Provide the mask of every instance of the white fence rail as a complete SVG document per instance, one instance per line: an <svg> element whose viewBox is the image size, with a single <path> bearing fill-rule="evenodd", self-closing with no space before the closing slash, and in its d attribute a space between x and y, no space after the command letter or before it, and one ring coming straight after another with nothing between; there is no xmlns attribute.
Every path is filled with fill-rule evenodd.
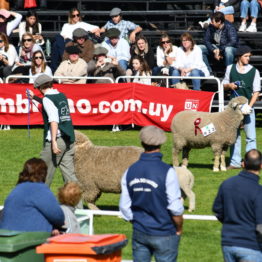
<svg viewBox="0 0 262 262"><path fill-rule="evenodd" d="M118 83L120 79L162 79L166 80L173 79L188 80L186 79L193 80L191 79L209 80L213 80L217 82L218 90L218 97L219 103L218 101L219 110L220 112L224 110L224 89L219 78L213 76L207 77L200 77L186 76L188 77L180 76L120 76L116 78L115 82ZM168 80L167 83L166 87L170 87L169 86Z"/></svg>

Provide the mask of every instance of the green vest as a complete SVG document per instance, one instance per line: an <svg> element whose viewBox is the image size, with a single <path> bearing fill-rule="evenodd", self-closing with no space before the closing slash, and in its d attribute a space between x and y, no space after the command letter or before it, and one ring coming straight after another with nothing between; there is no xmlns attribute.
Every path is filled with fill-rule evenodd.
<svg viewBox="0 0 262 262"><path fill-rule="evenodd" d="M240 82L240 87L236 90L235 90L239 96L243 96L247 98L250 101L253 91L253 83L255 76L256 69L253 67L250 71L245 74L239 73L236 68L236 64L233 64L230 73L230 83L238 81ZM234 98L236 96L233 91L230 98Z"/></svg>
<svg viewBox="0 0 262 262"><path fill-rule="evenodd" d="M59 119L58 127L61 133L61 136L66 140L71 142L69 143L74 143L75 139L74 131L70 114L68 103L66 96L62 93L57 93L59 94L45 95L45 97L46 97L52 101L57 108L58 109ZM44 142L47 135L48 129L49 131L50 124L48 121L48 117L45 111L45 110L42 111L44 123Z"/></svg>

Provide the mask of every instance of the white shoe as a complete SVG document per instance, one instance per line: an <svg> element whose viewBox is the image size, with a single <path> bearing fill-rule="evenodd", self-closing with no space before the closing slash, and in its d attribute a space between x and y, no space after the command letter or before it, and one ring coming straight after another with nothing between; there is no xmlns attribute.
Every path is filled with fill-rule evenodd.
<svg viewBox="0 0 262 262"><path fill-rule="evenodd" d="M202 29L206 29L210 23L210 21L208 20L204 21L203 22L201 21L198 22Z"/></svg>
<svg viewBox="0 0 262 262"><path fill-rule="evenodd" d="M245 32L247 27L246 24L247 23L242 23L241 26L240 26L238 31L241 32Z"/></svg>
<svg viewBox="0 0 262 262"><path fill-rule="evenodd" d="M246 32L257 32L257 28L255 23L251 23L250 25L246 30Z"/></svg>

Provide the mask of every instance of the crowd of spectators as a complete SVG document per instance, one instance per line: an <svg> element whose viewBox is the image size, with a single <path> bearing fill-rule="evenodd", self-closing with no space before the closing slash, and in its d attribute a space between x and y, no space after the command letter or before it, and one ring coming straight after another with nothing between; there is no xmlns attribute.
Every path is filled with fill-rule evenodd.
<svg viewBox="0 0 262 262"><path fill-rule="evenodd" d="M152 84L151 76L191 76L203 77L215 75L210 65L212 60L224 62L224 72L226 67L234 62L236 48L240 45L235 25L226 20L224 16L240 11L242 21L239 31L256 32L256 21L260 7L258 0L228 1L223 0L214 2L214 13L208 20L200 23L205 29L203 45L198 45L190 33L181 34L181 46L175 46L170 36L164 32L160 37L158 46L151 46L142 31L142 27L130 21L123 19L122 10L116 6L109 13L110 19L100 28L96 25L90 24L83 20L81 12L78 8L72 8L68 14L68 22L63 25L60 33L56 35L52 43L51 54L47 50L47 42L42 33L42 25L38 19L37 12L31 8L27 13L23 22L20 13L0 9L0 76L3 80L10 75L23 75L32 77L44 72L63 83L85 83L86 79L71 79L70 77L81 77L92 76L109 77L115 80L117 76L134 76L122 81L134 81L146 84ZM19 35L19 44L15 47L9 43L9 35L15 30ZM200 90L201 81L195 78L192 82L193 90ZM172 77L169 81L170 87L176 87L180 80ZM16 78L12 81L33 83L33 78L27 79ZM247 23L249 16L250 9L251 24L247 28ZM160 85L157 79L153 79L153 84ZM93 82L109 82L101 79ZM58 80L61 76L70 78ZM255 30L250 30L251 26ZM144 77L139 79L139 75ZM146 80L145 76L150 76Z"/></svg>

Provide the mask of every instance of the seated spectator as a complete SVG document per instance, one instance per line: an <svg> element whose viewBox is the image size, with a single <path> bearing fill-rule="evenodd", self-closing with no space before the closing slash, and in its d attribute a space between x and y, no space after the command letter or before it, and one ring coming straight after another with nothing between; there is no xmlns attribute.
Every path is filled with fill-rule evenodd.
<svg viewBox="0 0 262 262"><path fill-rule="evenodd" d="M116 60L123 69L126 70L128 66L128 64L130 57L130 47L128 43L124 38L120 38L120 32L117 28L112 28L107 31L106 36L109 38L103 42L102 45L104 47L108 50L108 54L107 56L112 59L116 59Z"/></svg>
<svg viewBox="0 0 262 262"><path fill-rule="evenodd" d="M131 60L132 66L132 70L130 69L128 69L126 74L132 76L151 76L151 71L145 59L140 56L133 56L133 58ZM133 82L144 84L151 85L151 78L139 78L139 77L133 79Z"/></svg>
<svg viewBox="0 0 262 262"><path fill-rule="evenodd" d="M88 32L93 33L97 36L100 36L100 30L98 26L92 25L82 21L82 19L80 11L76 8L72 8L69 12L68 22L63 25L61 33L56 36L52 48L51 64L51 68L53 72L55 71L62 60L63 55L66 43L73 40L73 31L78 28L81 28Z"/></svg>
<svg viewBox="0 0 262 262"><path fill-rule="evenodd" d="M123 70L122 66L121 68L116 58L108 58L107 56L108 50L101 46L99 46L95 48L94 55L94 59L95 65L94 63L94 68L89 67L88 70L90 75L92 75L96 77L109 77L114 81L119 76L125 76L126 74L125 70ZM97 83L111 83L109 80L101 79L94 81Z"/></svg>
<svg viewBox="0 0 262 262"><path fill-rule="evenodd" d="M31 66L29 73L30 78L29 83L34 83L34 80L41 74L45 74L51 77L53 76L50 67L46 65L48 64L46 62L43 54L42 51L37 51L33 53L33 56Z"/></svg>
<svg viewBox="0 0 262 262"><path fill-rule="evenodd" d="M80 226L74 213L77 205L81 199L82 193L82 192L79 185L75 182L67 182L64 186L59 189L58 195L58 199L61 205L61 207L64 213L65 219L65 223L63 227L62 227L65 231L67 233L81 233L80 230Z"/></svg>
<svg viewBox="0 0 262 262"><path fill-rule="evenodd" d="M178 76L193 76L197 77L204 76L209 76L210 74L205 63L203 61L201 48L197 45L195 43L191 34L187 33L185 33L180 36L181 45L178 49L175 65L176 68L174 70L173 75ZM200 86L201 80L199 79L192 79L193 87L194 90L200 90ZM179 79L175 79L175 80L177 84L180 80Z"/></svg>
<svg viewBox="0 0 262 262"><path fill-rule="evenodd" d="M221 12L225 15L234 15L238 10L239 12L239 7L240 5L239 0L214 0L214 12ZM200 21L199 23L202 28L207 28L211 21L210 17L208 20L202 22Z"/></svg>
<svg viewBox="0 0 262 262"><path fill-rule="evenodd" d="M129 40L130 43L134 43L135 41L136 34L143 30L142 29L139 25L137 25L130 21L123 20L122 17L121 12L123 11L119 8L113 8L110 12L109 16L111 17L111 21L110 19L100 30L100 33L103 33L112 28L117 28L120 32L120 38L125 38L126 40L130 39ZM129 34L130 32L130 36Z"/></svg>
<svg viewBox="0 0 262 262"><path fill-rule="evenodd" d="M54 228L59 228L63 225L65 220L63 212L58 203L55 197L46 184L44 183L47 175L47 168L46 163L41 159L33 158L26 161L23 169L19 176L17 184L5 200L3 212L0 224L1 229L13 230L31 232L39 231L40 232L52 232Z"/></svg>
<svg viewBox="0 0 262 262"><path fill-rule="evenodd" d="M203 59L207 66L210 73L213 72L209 64L208 56L212 55L215 60L219 61L224 60L226 66L233 64L235 51L238 46L239 42L237 32L234 26L229 22L225 20L224 14L220 12L217 12L212 15L211 19L211 23L208 27L205 33L204 40L204 45L200 45L203 55Z"/></svg>
<svg viewBox="0 0 262 262"><path fill-rule="evenodd" d="M69 54L69 58L61 63L57 69L54 74L55 77L63 76L70 77L70 76L75 77L83 77L87 76L87 64L83 59L79 57L79 53L82 51L76 46L69 46L65 49L68 54ZM79 79L61 78L61 83L68 84L82 84L86 83L86 79Z"/></svg>
<svg viewBox="0 0 262 262"><path fill-rule="evenodd" d="M160 43L158 47L157 48L157 67L153 68L153 75L168 75L172 76L173 74L174 68L174 64L176 59L178 47L172 44L172 42L168 34L163 34L160 38ZM171 83L172 85L176 83L176 79L171 79Z"/></svg>
<svg viewBox="0 0 262 262"><path fill-rule="evenodd" d="M12 74L18 74L25 75L29 75L29 69L30 71L33 55L34 52L39 51L43 52L41 48L38 44L36 44L32 34L30 33L25 33L22 37L21 45L20 46L19 51L18 58L13 69Z"/></svg>
<svg viewBox="0 0 262 262"><path fill-rule="evenodd" d="M134 56L139 56L145 59L151 71L155 65L155 60L154 53L150 46L149 45L147 39L142 35L140 35L136 37L136 40L134 45L132 49L131 50L131 57L130 62ZM132 63L130 63L129 67L132 69Z"/></svg>
<svg viewBox="0 0 262 262"><path fill-rule="evenodd" d="M71 46L77 46L81 51L81 53L79 55L80 57L88 63L93 57L94 48L94 44L91 40L87 39L88 32L81 28L78 28L73 31L73 38L74 40L67 43L66 46L66 47ZM67 60L69 57L68 53L65 51L63 56L63 60Z"/></svg>
<svg viewBox="0 0 262 262"><path fill-rule="evenodd" d="M24 21L19 24L19 37L20 41L21 41L23 34L27 32L32 34L34 39L37 44L42 45L45 43L43 36L41 35L42 31L42 25L38 22L38 18L37 13L33 10L29 10L26 15L26 21Z"/></svg>
<svg viewBox="0 0 262 262"><path fill-rule="evenodd" d="M11 74L13 65L17 59L18 56L15 47L11 44L9 43L8 38L6 35L6 34L0 32L0 76L1 78L5 78Z"/></svg>
<svg viewBox="0 0 262 262"><path fill-rule="evenodd" d="M243 0L241 1L240 12L240 16L242 20L241 25L239 29L240 32L257 32L257 28L256 24L259 11L260 11L261 7L258 1L259 0L253 0L249 1L247 0ZM249 17L248 14L249 10L250 11L251 23L247 29L247 21Z"/></svg>
<svg viewBox="0 0 262 262"><path fill-rule="evenodd" d="M6 9L1 9L0 12L0 32L4 33L8 36L10 36L10 35L15 28L17 28L22 19L22 15L18 13L12 11L4 10ZM11 20L10 21L11 16L15 19Z"/></svg>

